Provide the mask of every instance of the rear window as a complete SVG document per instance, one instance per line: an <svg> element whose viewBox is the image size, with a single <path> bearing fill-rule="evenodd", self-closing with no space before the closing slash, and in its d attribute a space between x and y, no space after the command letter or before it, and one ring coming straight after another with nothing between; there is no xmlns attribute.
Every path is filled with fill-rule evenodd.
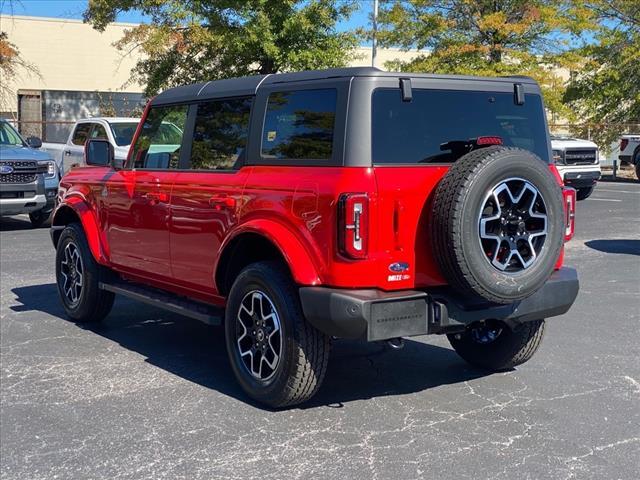
<svg viewBox="0 0 640 480"><path fill-rule="evenodd" d="M469 91L433 90L413 88L412 92L413 98L410 102L402 102L400 89L378 89L374 91L372 102L372 130L373 164L384 164L451 163L468 151L457 147L479 137L501 137L503 145L517 147L531 151L547 162L549 158L543 106L540 95L526 94L524 105L515 105L513 93Z"/></svg>
<svg viewBox="0 0 640 480"><path fill-rule="evenodd" d="M333 136L336 113L336 105L337 93L336 89L315 89L286 92L274 92L269 95L262 139L262 154L263 158L286 159L328 159L332 157Z"/></svg>

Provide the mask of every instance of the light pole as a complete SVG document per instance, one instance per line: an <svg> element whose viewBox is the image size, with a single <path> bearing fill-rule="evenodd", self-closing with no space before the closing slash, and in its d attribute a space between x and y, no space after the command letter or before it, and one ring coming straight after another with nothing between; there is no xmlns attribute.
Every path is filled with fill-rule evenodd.
<svg viewBox="0 0 640 480"><path fill-rule="evenodd" d="M376 67L377 45L377 22L378 14L379 0L374 0L373 7L373 24L372 47L372 67Z"/></svg>

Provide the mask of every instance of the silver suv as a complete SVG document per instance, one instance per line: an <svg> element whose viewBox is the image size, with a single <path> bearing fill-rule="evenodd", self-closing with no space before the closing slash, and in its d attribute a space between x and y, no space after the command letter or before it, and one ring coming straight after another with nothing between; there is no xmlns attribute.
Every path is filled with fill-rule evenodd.
<svg viewBox="0 0 640 480"><path fill-rule="evenodd" d="M0 119L0 215L4 216L28 213L34 227L42 226L48 219L54 207L60 178L58 166L48 153L36 150L41 146L42 142L37 137L30 137L25 140L6 120Z"/></svg>

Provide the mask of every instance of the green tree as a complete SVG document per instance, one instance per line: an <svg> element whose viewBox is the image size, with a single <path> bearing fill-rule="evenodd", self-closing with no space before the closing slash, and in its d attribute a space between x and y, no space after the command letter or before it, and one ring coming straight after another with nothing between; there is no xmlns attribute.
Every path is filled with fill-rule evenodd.
<svg viewBox="0 0 640 480"><path fill-rule="evenodd" d="M115 20L119 12L134 10L144 13L152 21L129 29L116 46L124 52L139 48L144 55L133 70L134 78L146 86L146 94L151 95L168 86L229 77L344 66L352 56L358 37L353 33L337 31L336 24L349 16L357 4L353 0L90 0L84 18L100 31Z"/></svg>
<svg viewBox="0 0 640 480"><path fill-rule="evenodd" d="M583 121L593 124L612 123L640 124L640 0L586 0L582 4L597 15L600 27L593 40L581 49L582 64L570 83L564 99L576 110ZM623 132L620 128L600 128L591 128L596 139L603 145L607 145Z"/></svg>
<svg viewBox="0 0 640 480"><path fill-rule="evenodd" d="M409 62L395 61L386 65L393 70L454 74L482 75L487 76L526 75L535 78L542 86L547 107L554 113L571 118L571 113L563 104L564 80L561 75L563 67L566 74L580 59L572 53L572 38L594 28L592 11L569 0L404 0L384 4L380 14L378 39L382 45L398 45L406 49L423 49L428 51Z"/></svg>

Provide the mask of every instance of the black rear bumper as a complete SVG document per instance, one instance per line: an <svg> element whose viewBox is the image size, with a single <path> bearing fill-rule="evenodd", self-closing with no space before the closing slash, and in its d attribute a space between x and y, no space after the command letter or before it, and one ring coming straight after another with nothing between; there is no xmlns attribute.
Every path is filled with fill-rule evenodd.
<svg viewBox="0 0 640 480"><path fill-rule="evenodd" d="M478 321L491 319L500 320L513 327L524 322L561 315L567 312L577 297L579 286L577 272L571 268L562 268L554 273L542 288L526 299L509 305L483 304L470 305L468 301L445 289L435 289L429 292L415 291L386 292L374 289L352 290L317 287L300 287L300 294L303 311L308 321L325 334L342 338L362 339L372 341L415 335L451 333L463 330L468 325Z"/></svg>

